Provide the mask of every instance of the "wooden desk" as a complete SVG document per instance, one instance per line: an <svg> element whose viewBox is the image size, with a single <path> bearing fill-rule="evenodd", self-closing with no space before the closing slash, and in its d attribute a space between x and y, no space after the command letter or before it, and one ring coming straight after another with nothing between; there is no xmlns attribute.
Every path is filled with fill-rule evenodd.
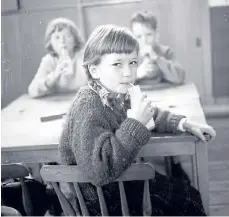
<svg viewBox="0 0 229 217"><path fill-rule="evenodd" d="M59 162L59 157L57 149L59 142L59 137L62 129L63 119L47 122L41 122L39 117L51 114L59 114L67 111L75 94L53 96L40 99L31 99L27 94L20 97L8 106L2 110L2 143L1 150L2 154L1 163L15 163L22 162L26 163L39 162L49 162L54 161ZM154 156L192 155L194 164L193 169L198 172L195 178L195 184L199 189L204 199L205 210L208 210L208 170L207 145L197 141L195 137L187 134L175 135L153 134L149 142L139 153L139 157ZM200 104L198 93L194 85L189 84L164 90L152 91L145 91L149 97L154 101L156 105L164 109L168 109L172 112L185 115L193 120L204 123L206 122L203 111Z"/></svg>
<svg viewBox="0 0 229 217"><path fill-rule="evenodd" d="M40 117L54 114L58 114L66 112L70 106L75 94L65 94L61 95L51 96L38 99L32 99L27 95L23 95L2 110L1 116L2 120L2 163L29 162L47 162L59 159L57 152L58 139L62 129L63 119L47 122L41 122ZM193 120L199 121L205 123L205 118L199 100L198 92L193 84L188 84L181 86L175 87L168 89L163 89L151 91L145 91L149 97L154 101L156 105L164 109L167 109L178 114L183 114L189 117ZM185 140L187 136L179 136L179 140ZM172 153L169 150L172 146L168 145L168 152ZM160 135L167 141L165 135ZM157 137L159 135L153 135Z"/></svg>
<svg viewBox="0 0 229 217"><path fill-rule="evenodd" d="M57 146L59 143L59 136L62 129L63 119L47 122L41 123L38 113L35 117L28 119L22 117L18 114L17 120L22 119L19 121L9 121L2 120L2 163L33 162L42 162L59 161L59 157L57 153ZM167 148L159 155L174 155L185 154L186 151L189 154L193 154L193 150L191 153L189 147L182 146L184 142L189 141L193 142L195 139L195 137L186 134L176 135L154 134L150 141L153 143L159 141L166 143L165 145ZM183 114L189 117L193 120L205 123L204 115L198 100L192 100L192 104L182 105L178 105L174 108L170 108L164 104L162 107L164 109L168 109L173 112L179 114ZM171 145L170 144L172 140L180 142L176 146L183 147L178 149ZM158 152L148 152L149 156L157 155L158 157ZM36 112L39 113L44 113L45 108ZM147 151L144 152L147 154Z"/></svg>

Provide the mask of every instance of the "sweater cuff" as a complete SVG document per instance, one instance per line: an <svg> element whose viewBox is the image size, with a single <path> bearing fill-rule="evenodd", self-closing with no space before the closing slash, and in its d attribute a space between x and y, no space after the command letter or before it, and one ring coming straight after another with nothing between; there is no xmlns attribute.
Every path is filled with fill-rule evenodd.
<svg viewBox="0 0 229 217"><path fill-rule="evenodd" d="M172 116L169 121L169 127L171 130L170 132L176 133L178 131L178 127L180 122L183 118L187 118L185 116L181 115L172 115Z"/></svg>
<svg viewBox="0 0 229 217"><path fill-rule="evenodd" d="M187 120L187 118L182 118L178 125L178 128L176 128L180 131L185 132L186 131L183 126L183 125Z"/></svg>
<svg viewBox="0 0 229 217"><path fill-rule="evenodd" d="M149 140L151 136L151 133L143 124L136 120L131 118L127 118L124 122L122 122L121 126L121 130L128 133L138 141L139 145L144 146Z"/></svg>

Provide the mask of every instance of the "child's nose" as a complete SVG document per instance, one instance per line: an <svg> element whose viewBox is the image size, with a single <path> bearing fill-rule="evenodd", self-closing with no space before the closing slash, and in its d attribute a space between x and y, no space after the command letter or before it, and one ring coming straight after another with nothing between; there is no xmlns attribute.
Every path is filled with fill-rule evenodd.
<svg viewBox="0 0 229 217"><path fill-rule="evenodd" d="M124 77L129 77L133 74L132 73L130 66L128 66L124 68L124 72L123 73Z"/></svg>
<svg viewBox="0 0 229 217"><path fill-rule="evenodd" d="M147 37L145 36L143 36L143 43L146 44L147 42Z"/></svg>
<svg viewBox="0 0 229 217"><path fill-rule="evenodd" d="M65 36L61 37L61 42L64 43L66 42L66 38L64 37Z"/></svg>

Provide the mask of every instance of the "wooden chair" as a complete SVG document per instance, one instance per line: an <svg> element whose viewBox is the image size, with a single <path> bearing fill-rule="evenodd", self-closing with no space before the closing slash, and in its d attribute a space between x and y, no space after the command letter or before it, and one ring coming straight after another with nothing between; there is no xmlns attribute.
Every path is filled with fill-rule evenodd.
<svg viewBox="0 0 229 217"><path fill-rule="evenodd" d="M78 198L79 203L81 211L84 216L89 216L89 212L83 197L80 189L78 183L87 182L91 181L80 171L78 166L51 165L47 165L42 167L41 171L41 175L44 180L51 183L57 195L64 213L66 215L76 216L80 216L80 209L76 206L72 207L71 203L69 202L60 189L57 183L60 182L66 182L70 183L70 187L75 199ZM151 204L149 188L149 179L153 179L155 176L155 171L153 165L149 163L136 163L131 166L121 177L115 181L118 182L120 194L122 212L123 216L129 216L129 210L123 182L125 181L140 180L144 180L143 209L143 216L150 216L152 212L152 208ZM108 216L108 211L106 203L103 192L101 187L97 187L96 186L100 205L101 213L104 216ZM76 204L76 201L73 202Z"/></svg>
<svg viewBox="0 0 229 217"><path fill-rule="evenodd" d="M1 216L22 216L17 210L11 207L3 206L1 206Z"/></svg>
<svg viewBox="0 0 229 217"><path fill-rule="evenodd" d="M19 164L2 164L1 167L1 180L14 179L19 178L22 190L22 199L23 207L25 211L28 216L32 216L33 214L32 202L31 201L28 189L25 183L25 177L29 176L29 172L28 171L23 165ZM7 212L7 210L10 211L8 208L4 208ZM4 206L4 202L3 200L3 204ZM12 209L11 210L12 212Z"/></svg>

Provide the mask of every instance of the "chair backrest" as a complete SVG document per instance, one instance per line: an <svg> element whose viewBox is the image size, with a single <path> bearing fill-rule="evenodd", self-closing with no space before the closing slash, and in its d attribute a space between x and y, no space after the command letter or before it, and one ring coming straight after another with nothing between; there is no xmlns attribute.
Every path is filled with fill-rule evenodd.
<svg viewBox="0 0 229 217"><path fill-rule="evenodd" d="M23 207L25 211L28 216L32 216L33 214L33 209L31 200L29 192L27 187L25 183L25 177L29 176L29 172L23 165L19 164L2 164L1 167L1 180L3 181L9 179L14 179L19 178L22 190L22 201Z"/></svg>
<svg viewBox="0 0 229 217"><path fill-rule="evenodd" d="M41 168L41 175L44 180L51 183L57 195L64 213L66 215L76 216L80 216L80 208L83 216L89 216L89 212L84 199L81 191L79 187L78 183L87 182L91 182L80 170L78 166L52 165L46 165ZM149 185L149 180L154 179L155 175L155 171L153 165L149 163L137 163L130 166L115 182L118 182L120 194L122 212L123 216L130 216L129 213L128 202L127 200L123 182L127 181L140 180L144 180L143 207L143 216L150 216L152 212L152 207L150 198ZM65 182L69 183L72 192L74 197L78 199L80 207L76 207L76 203L74 200L74 208L71 204L60 189L57 183L59 182ZM100 206L102 216L109 216L108 211L105 199L103 193L102 188L97 186L97 190Z"/></svg>
<svg viewBox="0 0 229 217"><path fill-rule="evenodd" d="M15 208L5 206L1 206L1 216L23 216L17 211L19 210L13 209Z"/></svg>

